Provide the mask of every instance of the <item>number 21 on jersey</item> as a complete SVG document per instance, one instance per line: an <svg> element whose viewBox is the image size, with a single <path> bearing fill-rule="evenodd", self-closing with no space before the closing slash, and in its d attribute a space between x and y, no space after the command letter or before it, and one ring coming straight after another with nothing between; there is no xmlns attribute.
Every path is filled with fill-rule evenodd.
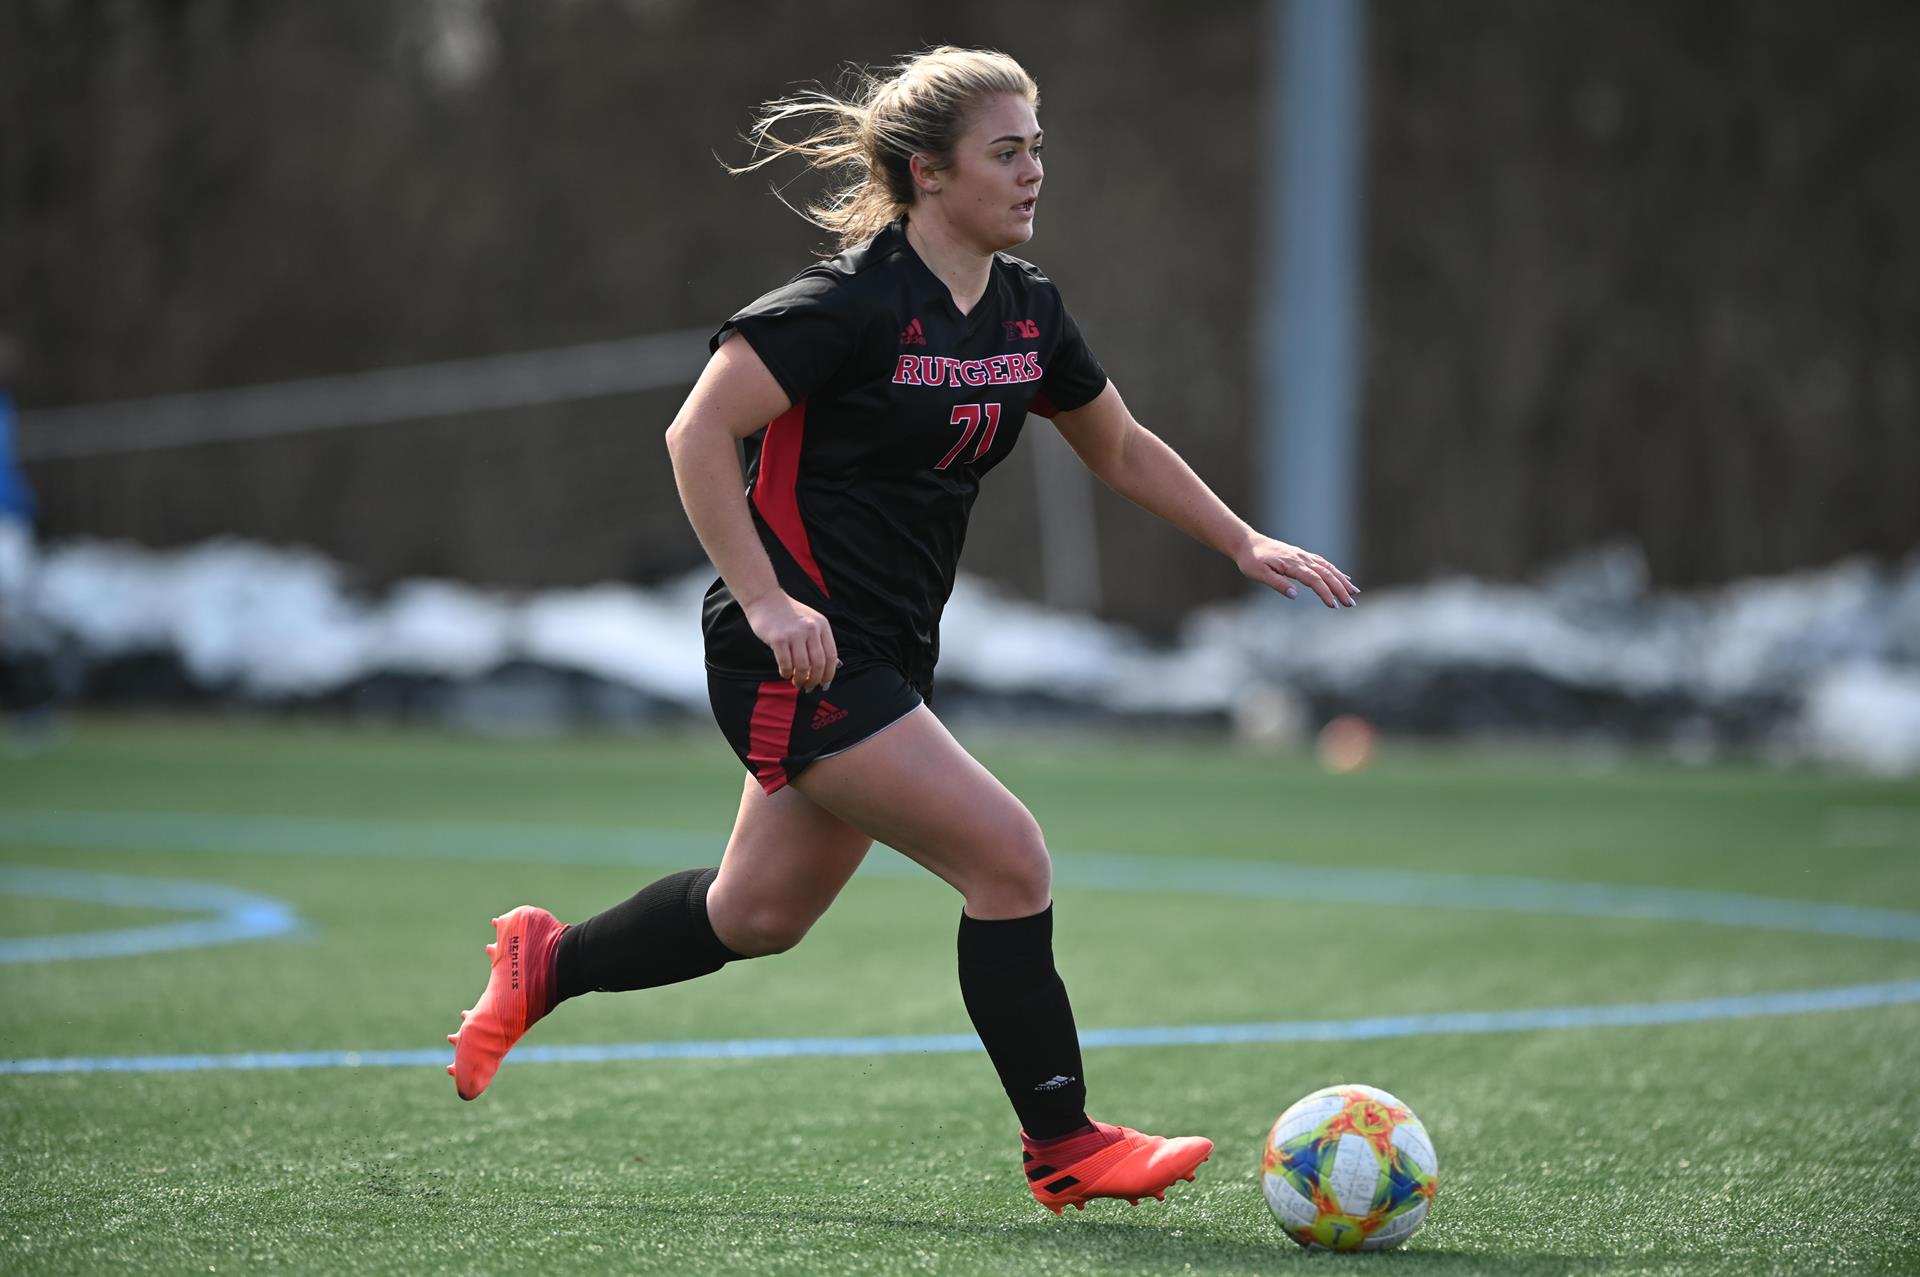
<svg viewBox="0 0 1920 1277"><path fill-rule="evenodd" d="M978 434L982 436L969 461L978 462L992 447L1001 415L1001 405L997 403L956 405L949 422L964 427L962 435L952 448L934 468L937 472L947 469ZM985 430L980 432L984 418Z"/></svg>

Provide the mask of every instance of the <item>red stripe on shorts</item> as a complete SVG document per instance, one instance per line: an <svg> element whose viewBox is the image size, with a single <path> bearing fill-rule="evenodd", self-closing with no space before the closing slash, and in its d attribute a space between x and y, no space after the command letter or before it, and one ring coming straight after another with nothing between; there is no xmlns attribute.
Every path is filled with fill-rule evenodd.
<svg viewBox="0 0 1920 1277"><path fill-rule="evenodd" d="M764 791L771 795L789 782L782 763L789 747L793 723L797 710L798 688L782 679L761 682L750 720L748 761Z"/></svg>
<svg viewBox="0 0 1920 1277"><path fill-rule="evenodd" d="M806 400L801 400L766 427L752 499L765 521L794 560L824 594L828 593L821 570L814 558L803 519L797 505L797 485L801 448L804 436Z"/></svg>

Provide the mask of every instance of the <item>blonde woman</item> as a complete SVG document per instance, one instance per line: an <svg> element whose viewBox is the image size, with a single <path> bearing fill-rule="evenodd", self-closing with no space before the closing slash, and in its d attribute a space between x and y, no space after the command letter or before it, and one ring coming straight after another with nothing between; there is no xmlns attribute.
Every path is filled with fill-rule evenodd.
<svg viewBox="0 0 1920 1277"><path fill-rule="evenodd" d="M767 104L754 131L763 163L787 154L850 179L811 214L844 248L733 315L713 337L711 360L666 435L678 487L693 528L719 572L703 613L711 701L721 729L750 774L720 866L676 873L575 927L525 905L498 919L490 983L456 1035L452 1073L463 1098L477 1097L522 1032L561 1001L592 990L631 990L693 979L732 961L790 950L832 903L876 840L899 850L960 892L959 977L964 1003L1018 1117L1030 1192L1053 1212L1100 1197L1157 1197L1210 1156L1211 1140L1154 1136L1088 1119L1081 1055L1068 997L1052 960L1051 859L1036 819L930 712L939 628L980 480L1013 450L1029 413L1050 419L1090 469L1117 491L1228 557L1244 574L1293 598L1298 582L1330 607L1352 606L1357 589L1328 561L1257 532L1230 511L1166 444L1133 419L1044 273L1005 252L1031 238L1044 175L1037 86L1015 60L1000 53L942 47L905 60L846 99L818 92ZM798 121L811 125L802 141L782 140L777 130ZM735 446L743 440L748 464L744 494Z"/></svg>

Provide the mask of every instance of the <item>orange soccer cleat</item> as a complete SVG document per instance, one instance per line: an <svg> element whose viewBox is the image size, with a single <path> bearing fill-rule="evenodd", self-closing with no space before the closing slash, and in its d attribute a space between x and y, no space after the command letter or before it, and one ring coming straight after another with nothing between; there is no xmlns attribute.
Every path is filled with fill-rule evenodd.
<svg viewBox="0 0 1920 1277"><path fill-rule="evenodd" d="M1069 1204L1081 1210L1093 1198L1120 1198L1136 1205L1142 1196L1163 1200L1166 1189L1177 1180L1193 1181L1196 1168L1210 1157L1214 1145L1210 1139L1195 1136L1168 1138L1144 1134L1125 1127L1096 1123L1101 1130L1116 1134L1119 1138L1075 1162L1058 1168L1046 1162L1046 1153L1030 1149L1025 1151L1025 1169L1034 1198L1057 1215Z"/></svg>
<svg viewBox="0 0 1920 1277"><path fill-rule="evenodd" d="M446 1039L456 1048L454 1062L447 1067L462 1100L474 1100L487 1088L511 1047L554 1005L551 978L554 948L566 927L545 909L523 905L492 921L497 933L496 943L485 945L492 964L487 987L471 1011L461 1011L462 1025Z"/></svg>

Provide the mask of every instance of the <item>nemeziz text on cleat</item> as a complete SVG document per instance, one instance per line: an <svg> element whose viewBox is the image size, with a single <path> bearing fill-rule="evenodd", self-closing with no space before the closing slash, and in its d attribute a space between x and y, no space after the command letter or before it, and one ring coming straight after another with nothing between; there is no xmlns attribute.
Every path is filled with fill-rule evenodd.
<svg viewBox="0 0 1920 1277"><path fill-rule="evenodd" d="M497 941L484 947L491 960L491 973L485 990L472 1010L463 1012L460 1028L447 1039L455 1048L454 1062L447 1069L462 1100L474 1100L485 1090L497 1072L505 1055L529 1028L551 1008L553 995L550 978L554 946L567 927L542 908L522 905L493 920Z"/></svg>
<svg viewBox="0 0 1920 1277"><path fill-rule="evenodd" d="M1144 1134L1122 1126L1110 1128L1122 1138L1066 1167L1046 1165L1043 1153L1025 1152L1025 1169L1034 1198L1057 1215L1069 1204L1081 1209L1093 1198L1120 1198L1135 1204L1142 1196L1163 1200L1165 1191L1175 1181L1191 1181L1198 1166L1209 1158L1214 1145L1210 1139L1195 1136L1168 1138Z"/></svg>

